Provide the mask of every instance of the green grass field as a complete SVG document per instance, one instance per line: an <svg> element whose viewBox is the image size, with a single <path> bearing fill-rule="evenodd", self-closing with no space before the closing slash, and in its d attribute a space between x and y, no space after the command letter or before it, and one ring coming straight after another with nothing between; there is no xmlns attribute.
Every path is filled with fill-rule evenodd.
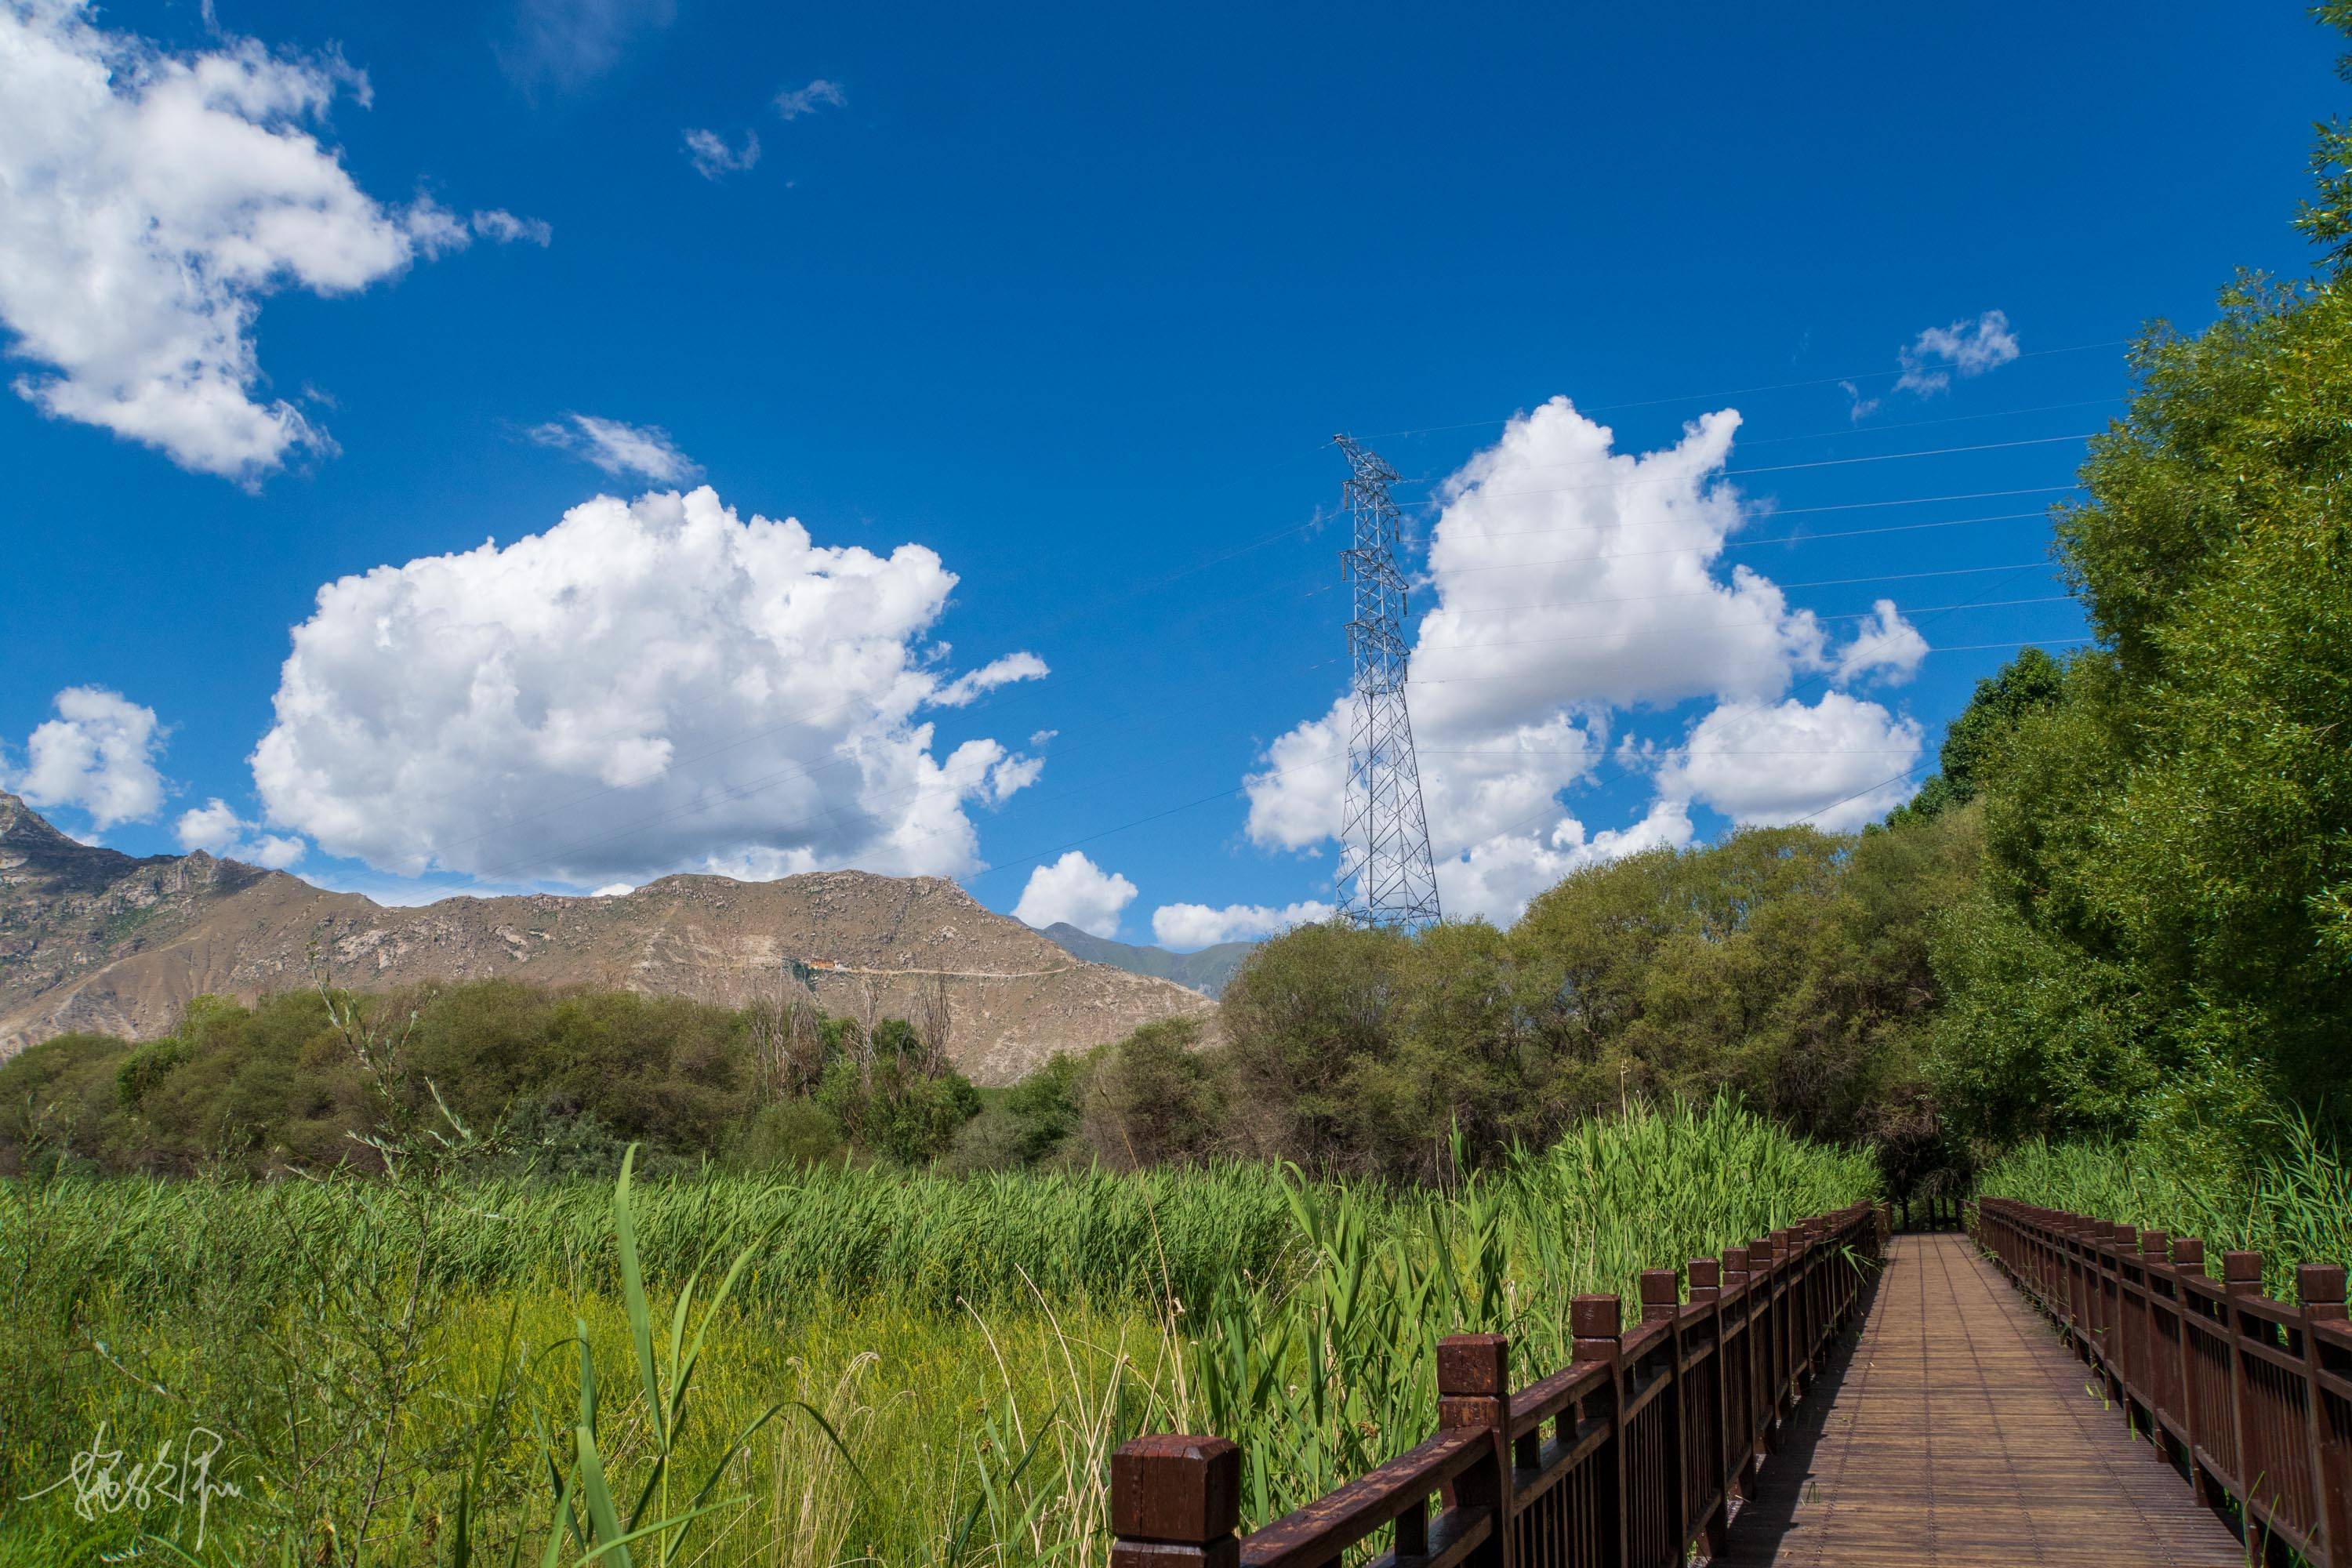
<svg viewBox="0 0 2352 1568"><path fill-rule="evenodd" d="M1612 1118L1442 1194L1308 1183L1266 1168L963 1180L828 1170L785 1180L711 1174L617 1189L612 1184L15 1182L0 1191L0 1279L12 1292L0 1369L0 1565L115 1561L222 1563L1005 1563L1102 1560L1108 1453L1139 1429L1218 1430L1245 1446L1245 1512L1263 1521L1419 1439L1434 1414L1430 1357L1438 1336L1466 1328L1513 1332L1524 1373L1564 1360L1566 1300L1871 1194L1876 1175L1864 1156L1803 1145L1724 1105ZM215 1493L152 1468L186 1453L193 1435Z"/></svg>

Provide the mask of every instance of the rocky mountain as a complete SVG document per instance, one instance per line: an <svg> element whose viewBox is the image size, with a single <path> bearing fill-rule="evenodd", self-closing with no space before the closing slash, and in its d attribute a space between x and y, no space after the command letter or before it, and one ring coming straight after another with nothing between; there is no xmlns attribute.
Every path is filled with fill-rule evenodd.
<svg viewBox="0 0 2352 1568"><path fill-rule="evenodd" d="M375 990L417 983L509 976L541 984L615 986L738 1005L782 987L797 964L828 1012L876 1017L912 1014L918 987L946 975L953 1016L949 1054L981 1084L1011 1082L1056 1050L1082 1051L1160 1017L1196 1016L1215 1029L1209 999L1176 983L1084 960L1019 922L984 909L950 880L838 871L751 884L712 876L668 876L620 897L457 897L417 908L396 908L202 852L140 858L73 841L14 796L0 792L0 1058L68 1029L149 1037L166 1031L189 998L207 991L243 997L310 984L320 970L335 984Z"/></svg>
<svg viewBox="0 0 2352 1568"><path fill-rule="evenodd" d="M1218 997L1256 943L1241 942L1221 943L1190 952L1177 952L1155 946L1129 944L1094 935L1063 921L1044 928L1042 934L1077 958L1136 973L1167 979L1213 998Z"/></svg>

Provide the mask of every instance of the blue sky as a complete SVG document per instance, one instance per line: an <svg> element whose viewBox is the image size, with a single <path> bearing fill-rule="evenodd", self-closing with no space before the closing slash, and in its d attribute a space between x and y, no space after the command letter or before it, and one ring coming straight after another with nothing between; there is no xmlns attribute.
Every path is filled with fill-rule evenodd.
<svg viewBox="0 0 2352 1568"><path fill-rule="evenodd" d="M1507 918L1549 876L1644 842L1705 841L1740 819L1852 824L1910 788L1969 689L2021 642L2081 635L2046 566L2046 506L2127 384L2119 341L2154 316L2200 327L2233 268L2307 268L2290 228L2313 121L2338 107L2333 42L2292 5L1696 8L809 9L552 0L482 10L119 4L96 12L11 0L0 18L60 69L1 92L0 305L18 392L0 401L10 512L0 593L0 775L72 830L140 854L204 844L380 897L629 884L672 868L765 874L835 863L956 874L987 905L1182 944L1258 931L1333 897L1324 720L1345 686L1333 430L1366 435L1405 476L1420 540L1446 537L1415 603L1460 612L1416 654L1416 695L1450 756L1427 758L1435 840L1453 910ZM1671 536L1680 577L1612 560ZM620 427L661 433L614 473ZM708 503L625 504L705 483Z"/></svg>

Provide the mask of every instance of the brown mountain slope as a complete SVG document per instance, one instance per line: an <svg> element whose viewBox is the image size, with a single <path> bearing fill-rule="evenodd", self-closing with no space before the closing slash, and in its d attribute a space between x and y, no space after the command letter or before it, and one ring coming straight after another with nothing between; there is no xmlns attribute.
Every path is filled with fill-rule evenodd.
<svg viewBox="0 0 2352 1568"><path fill-rule="evenodd" d="M143 1037L167 1030L188 998L208 991L244 997L310 983L315 959L336 984L373 990L425 981L509 976L539 984L615 986L733 1005L770 992L794 960L812 969L821 1004L836 1014L907 1016L925 976L948 974L953 1020L949 1054L979 1083L1008 1083L1057 1050L1084 1050L1154 1019L1189 1016L1213 1026L1213 1005L1181 985L1078 960L1026 926L984 909L950 880L840 871L751 884L709 876L669 876L619 898L454 898L419 908L385 908L360 895L324 891L297 878L203 854L138 858L75 843L12 795L0 793L0 1058L53 1034L80 1028Z"/></svg>

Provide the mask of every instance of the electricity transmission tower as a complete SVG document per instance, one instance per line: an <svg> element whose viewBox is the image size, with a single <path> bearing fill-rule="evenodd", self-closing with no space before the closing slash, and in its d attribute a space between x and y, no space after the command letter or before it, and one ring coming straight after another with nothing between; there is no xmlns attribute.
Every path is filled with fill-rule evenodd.
<svg viewBox="0 0 2352 1568"><path fill-rule="evenodd" d="M1353 615L1347 626L1353 674L1349 752L1340 875L1343 910L1358 923L1377 927L1417 926L1440 919L1440 907L1405 694L1408 657L1402 631L1406 612L1406 583L1395 562L1401 521L1389 488L1399 477L1381 458L1343 434L1333 438L1351 468L1342 496L1352 524L1352 542L1341 558L1353 587Z"/></svg>

